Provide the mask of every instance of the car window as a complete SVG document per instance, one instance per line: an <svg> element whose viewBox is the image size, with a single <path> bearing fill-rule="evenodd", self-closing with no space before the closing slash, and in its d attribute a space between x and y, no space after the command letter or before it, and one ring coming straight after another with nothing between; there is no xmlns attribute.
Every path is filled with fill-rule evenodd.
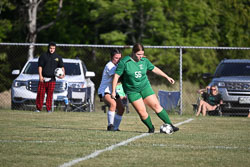
<svg viewBox="0 0 250 167"><path fill-rule="evenodd" d="M66 75L81 75L80 68L80 67L79 63L64 63L64 67L65 69ZM38 62L29 62L25 69L23 73L26 74L38 74Z"/></svg>
<svg viewBox="0 0 250 167"><path fill-rule="evenodd" d="M215 74L216 77L227 76L250 76L250 63L222 63L218 68Z"/></svg>
<svg viewBox="0 0 250 167"><path fill-rule="evenodd" d="M26 74L38 74L38 63L36 62L29 62L25 69L23 73Z"/></svg>
<svg viewBox="0 0 250 167"><path fill-rule="evenodd" d="M64 63L64 67L65 69L66 75L81 75L80 68L80 67L79 63Z"/></svg>

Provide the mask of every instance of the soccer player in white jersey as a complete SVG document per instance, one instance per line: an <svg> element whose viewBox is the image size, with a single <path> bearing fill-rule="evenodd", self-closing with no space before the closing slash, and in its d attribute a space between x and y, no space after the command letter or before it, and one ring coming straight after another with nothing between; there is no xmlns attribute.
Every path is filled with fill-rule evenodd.
<svg viewBox="0 0 250 167"><path fill-rule="evenodd" d="M111 60L106 64L104 69L103 71L101 83L98 89L98 94L102 102L103 100L109 107L109 109L107 113L108 125L107 130L110 131L119 131L119 126L121 122L123 113L124 113L124 107L122 104L122 102L118 94L116 94L116 98L111 98L112 89L112 85L113 77L115 73L116 68L118 63L121 58L122 55L120 51L121 50L115 49L111 51Z"/></svg>

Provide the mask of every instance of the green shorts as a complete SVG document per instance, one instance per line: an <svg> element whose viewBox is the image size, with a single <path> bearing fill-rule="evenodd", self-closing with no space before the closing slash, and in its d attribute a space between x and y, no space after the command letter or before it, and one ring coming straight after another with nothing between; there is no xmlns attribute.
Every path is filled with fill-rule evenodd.
<svg viewBox="0 0 250 167"><path fill-rule="evenodd" d="M131 103L141 98L145 99L147 97L153 94L155 94L155 93L150 85L149 85L146 87L140 92L131 93L127 94L127 97L130 103Z"/></svg>

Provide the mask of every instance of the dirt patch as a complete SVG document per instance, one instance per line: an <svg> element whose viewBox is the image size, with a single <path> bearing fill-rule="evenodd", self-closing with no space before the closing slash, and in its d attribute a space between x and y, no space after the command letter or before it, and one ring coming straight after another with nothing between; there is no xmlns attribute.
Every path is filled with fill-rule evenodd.
<svg viewBox="0 0 250 167"><path fill-rule="evenodd" d="M11 90L7 90L9 91L5 91L1 93L0 94L0 108L11 108Z"/></svg>

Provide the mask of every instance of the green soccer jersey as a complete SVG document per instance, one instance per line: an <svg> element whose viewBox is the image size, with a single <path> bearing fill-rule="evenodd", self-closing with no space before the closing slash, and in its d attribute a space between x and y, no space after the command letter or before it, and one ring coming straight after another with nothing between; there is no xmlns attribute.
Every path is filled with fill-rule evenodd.
<svg viewBox="0 0 250 167"><path fill-rule="evenodd" d="M142 58L139 62L135 62L130 56L126 56L122 59L121 59L118 65L115 73L122 77L122 82L125 93L128 94L132 93L139 92L145 88L148 84L150 84L147 76L147 72L148 70L152 71L154 69L154 65L146 58Z"/></svg>

